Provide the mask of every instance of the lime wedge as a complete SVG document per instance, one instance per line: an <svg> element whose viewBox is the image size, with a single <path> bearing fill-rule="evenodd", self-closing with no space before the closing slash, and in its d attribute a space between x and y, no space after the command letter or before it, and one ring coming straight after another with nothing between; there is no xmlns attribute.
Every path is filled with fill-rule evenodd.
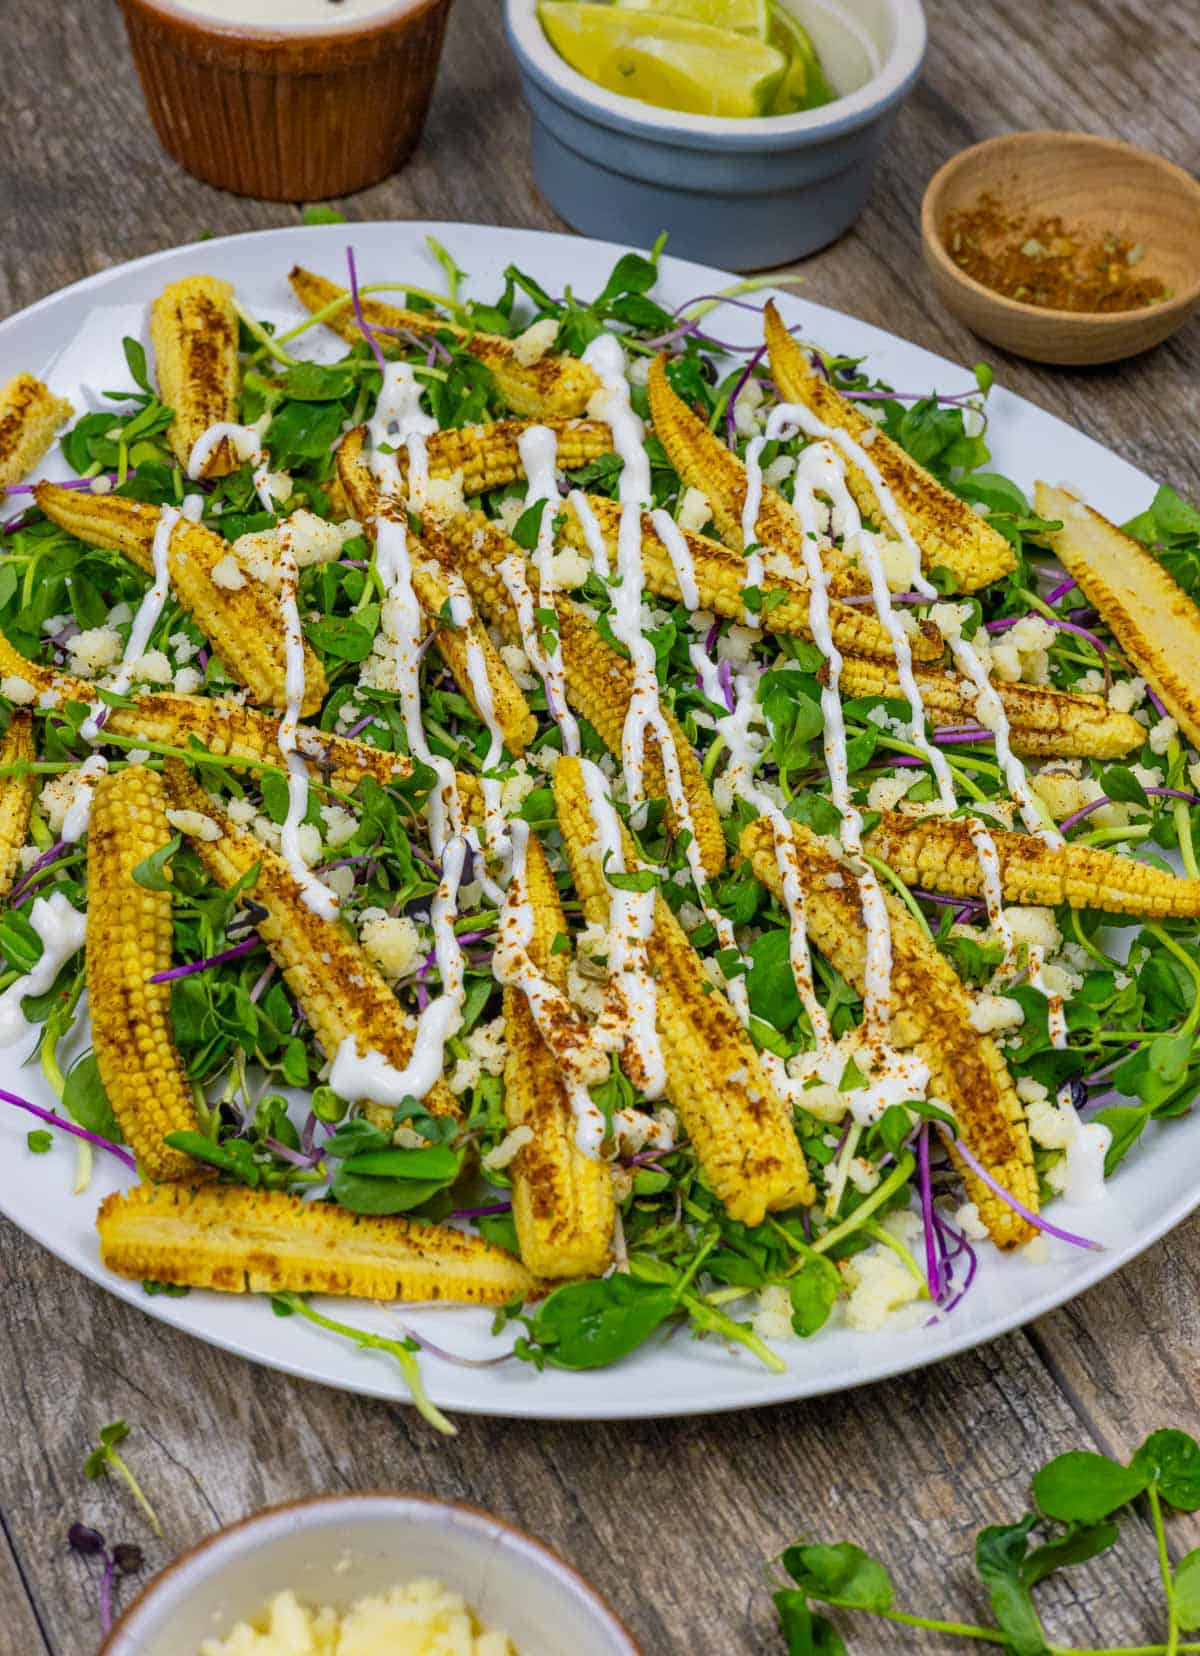
<svg viewBox="0 0 1200 1656"><path fill-rule="evenodd" d="M767 112L771 114L787 114L820 107L835 100L839 96L825 74L811 39L797 16L785 5L769 0L768 41L782 52L788 60L788 67L777 87Z"/></svg>
<svg viewBox="0 0 1200 1656"><path fill-rule="evenodd" d="M551 44L573 68L607 90L680 112L740 118L758 116L766 111L788 64L782 51L734 32L684 18L584 0L541 0L538 17Z"/></svg>
<svg viewBox="0 0 1200 1656"><path fill-rule="evenodd" d="M744 35L760 41L766 41L769 22L769 0L615 0L616 5L623 9L673 16Z"/></svg>

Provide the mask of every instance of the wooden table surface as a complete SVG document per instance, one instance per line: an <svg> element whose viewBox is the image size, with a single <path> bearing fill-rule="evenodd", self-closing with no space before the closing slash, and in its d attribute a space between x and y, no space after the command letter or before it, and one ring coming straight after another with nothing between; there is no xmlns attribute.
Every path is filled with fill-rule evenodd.
<svg viewBox="0 0 1200 1656"><path fill-rule="evenodd" d="M454 1442L440 1441L406 1408L351 1397L259 1369L177 1334L88 1284L4 1222L0 1266L0 1644L4 1656L90 1656L98 1642L95 1576L63 1547L67 1525L81 1517L118 1539L143 1539L152 1566L261 1505L316 1492L383 1486L473 1500L555 1542L609 1597L652 1655L781 1651L764 1577L765 1560L798 1535L857 1538L892 1561L903 1603L928 1615L980 1612L968 1567L975 1528L1023 1512L1030 1468L1067 1447L1097 1447L1124 1456L1159 1424L1200 1432L1195 1383L1200 1346L1200 1218L1072 1306L973 1354L913 1376L820 1401L744 1415L626 1425L546 1425L463 1419ZM807 296L864 317L965 363L992 360L1000 379L1195 496L1200 496L1200 323L1144 359L1103 371L1042 370L997 356L936 309L918 259L918 199L931 172L962 145L1011 129L1059 126L1123 136L1196 169L1200 156L1193 90L1200 79L1200 14L1192 0L929 0L931 47L925 77L902 114L859 227L804 266ZM4 79L0 109L0 316L86 274L200 236L298 222L296 209L231 198L192 180L161 153L148 126L113 0L0 0ZM493 0L457 0L425 143L405 173L343 205L351 219L440 218L559 228L531 181L526 120ZM1047 1596L1058 1638L1086 1646L1160 1638L1149 1533L1141 1532L1119 1565L1078 1573ZM153 1543L116 1487L84 1483L82 1461L101 1424L120 1416L137 1425L128 1449L165 1522L167 1542ZM947 1648L867 1623L853 1646L865 1652ZM1185 1521L1172 1531L1181 1550L1200 1540Z"/></svg>

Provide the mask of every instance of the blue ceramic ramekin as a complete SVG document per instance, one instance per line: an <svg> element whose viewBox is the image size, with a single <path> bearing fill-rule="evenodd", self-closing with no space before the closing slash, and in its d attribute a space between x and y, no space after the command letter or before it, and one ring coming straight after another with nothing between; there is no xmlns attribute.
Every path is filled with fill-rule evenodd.
<svg viewBox="0 0 1200 1656"><path fill-rule="evenodd" d="M893 125L899 106L918 78L927 40L921 0L809 0L795 9L810 26L814 15L850 17L875 70L857 88L826 107L789 116L738 119L671 112L604 90L573 69L558 55L539 25L536 0L505 0L507 32L522 74L523 89L532 113L534 174L549 203L573 228L597 237L646 248L665 229L671 254L744 270L768 267L802 256L830 242L850 226L865 203L877 157ZM810 29L836 82L838 76L821 32Z"/></svg>

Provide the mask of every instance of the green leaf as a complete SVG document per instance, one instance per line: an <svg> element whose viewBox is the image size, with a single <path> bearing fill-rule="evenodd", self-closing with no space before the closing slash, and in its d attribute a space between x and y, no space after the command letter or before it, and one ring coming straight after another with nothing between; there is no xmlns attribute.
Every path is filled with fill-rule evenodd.
<svg viewBox="0 0 1200 1656"><path fill-rule="evenodd" d="M356 376L343 366L326 366L310 361L300 361L287 369L284 377L285 393L288 398L304 401L328 401L342 399L352 394L356 388Z"/></svg>
<svg viewBox="0 0 1200 1656"><path fill-rule="evenodd" d="M173 883L168 874L168 864L182 847L182 835L176 833L168 842L136 865L131 871L134 881L146 889L154 891L170 891Z"/></svg>
<svg viewBox="0 0 1200 1656"><path fill-rule="evenodd" d="M50 1131L43 1129L38 1129L27 1132L26 1141L28 1150L34 1154L44 1154L50 1151L53 1145L53 1135Z"/></svg>
<svg viewBox="0 0 1200 1656"><path fill-rule="evenodd" d="M335 660L357 663L365 661L371 653L376 629L351 616L332 616L311 624L305 629L307 638L322 654Z"/></svg>
<svg viewBox="0 0 1200 1656"><path fill-rule="evenodd" d="M462 1165L462 1155L443 1146L433 1146L428 1148L414 1149L391 1148L367 1151L345 1160L344 1165L348 1172L385 1178L431 1180L448 1180L457 1177Z"/></svg>
<svg viewBox="0 0 1200 1656"><path fill-rule="evenodd" d="M1180 1628L1185 1631L1193 1631L1200 1627L1200 1548L1185 1554L1175 1569L1173 1579L1173 1593L1176 1612Z"/></svg>
<svg viewBox="0 0 1200 1656"><path fill-rule="evenodd" d="M366 1152L388 1149L392 1143L391 1135L385 1132L364 1117L354 1117L337 1128L325 1145L325 1153L336 1158L347 1158Z"/></svg>
<svg viewBox="0 0 1200 1656"><path fill-rule="evenodd" d="M1106 1178L1110 1177L1142 1135L1151 1113L1150 1106L1116 1105L1098 1111L1093 1119L1098 1123L1108 1128L1112 1135L1111 1142L1105 1157L1104 1169Z"/></svg>
<svg viewBox="0 0 1200 1656"><path fill-rule="evenodd" d="M570 1370L583 1370L606 1366L621 1360L646 1341L678 1308L671 1287L644 1282L622 1273L607 1278L567 1284L551 1292L538 1308L530 1324L531 1338L544 1349L545 1359L553 1366Z"/></svg>
<svg viewBox="0 0 1200 1656"><path fill-rule="evenodd" d="M622 295L648 293L657 280L658 271L656 263L640 255L631 252L623 255L617 260L604 287L594 302L597 308Z"/></svg>
<svg viewBox="0 0 1200 1656"><path fill-rule="evenodd" d="M840 813L832 802L816 791L800 794L788 804L785 814L789 820L803 824L819 835L835 835L839 833L841 822Z"/></svg>
<svg viewBox="0 0 1200 1656"><path fill-rule="evenodd" d="M1029 1535L1037 1520L1036 1514L1028 1514L1020 1524L1009 1526L990 1526L979 1532L976 1541L976 1570L988 1590L997 1625L1008 1637L1011 1649L1019 1656L1048 1656L1045 1634L1033 1603L1029 1587L1022 1577Z"/></svg>
<svg viewBox="0 0 1200 1656"><path fill-rule="evenodd" d="M334 208L323 204L305 206L302 210L302 224L307 225L319 225L341 223L348 222L345 214Z"/></svg>
<svg viewBox="0 0 1200 1656"><path fill-rule="evenodd" d="M1149 508L1123 526L1126 532L1147 546L1172 577L1194 601L1200 599L1200 512L1166 484L1157 490Z"/></svg>
<svg viewBox="0 0 1200 1656"><path fill-rule="evenodd" d="M122 341L125 360L131 376L140 389L153 397L158 396L149 379L145 349L137 339L127 336Z"/></svg>
<svg viewBox="0 0 1200 1656"><path fill-rule="evenodd" d="M786 928L762 932L750 948L750 966L745 978L752 1011L758 1017L778 1031L789 1029L801 1012L801 1006L790 961L790 933Z"/></svg>
<svg viewBox="0 0 1200 1656"><path fill-rule="evenodd" d="M882 1564L853 1543L844 1542L836 1544L798 1545L786 1548L780 1561L790 1577L809 1595L844 1606L879 1613L892 1608L893 1590L889 1574Z"/></svg>
<svg viewBox="0 0 1200 1656"><path fill-rule="evenodd" d="M446 1180L441 1178L423 1180L357 1174L349 1171L343 1163L335 1170L331 1183L331 1192L337 1203L353 1212L368 1215L393 1215L412 1211L446 1188Z"/></svg>
<svg viewBox="0 0 1200 1656"><path fill-rule="evenodd" d="M537 547L544 510L548 502L543 499L535 502L524 510L518 519L511 533L511 537L522 549L533 552Z"/></svg>
<svg viewBox="0 0 1200 1656"><path fill-rule="evenodd" d="M1117 1525L1110 1520L1104 1520L1094 1525L1074 1527L1064 1535L1039 1546L1029 1553L1021 1567L1021 1578L1030 1589L1058 1569L1087 1562L1115 1545L1119 1533Z"/></svg>
<svg viewBox="0 0 1200 1656"><path fill-rule="evenodd" d="M1070 1451L1053 1459L1035 1473L1032 1484L1035 1501L1044 1515L1066 1522L1093 1523L1105 1518L1132 1500L1144 1490L1151 1477L1147 1468L1126 1467L1104 1455L1089 1451Z"/></svg>
<svg viewBox="0 0 1200 1656"><path fill-rule="evenodd" d="M119 1144L124 1142L122 1131L113 1111L100 1075L95 1053L86 1053L72 1066L66 1075L62 1103L65 1110L78 1125L97 1135Z"/></svg>
<svg viewBox="0 0 1200 1656"><path fill-rule="evenodd" d="M42 940L23 911L13 909L0 916L0 949L11 967L23 974L30 972L41 958L43 951Z"/></svg>
<svg viewBox="0 0 1200 1656"><path fill-rule="evenodd" d="M1145 807L1149 805L1149 799L1142 784L1129 768L1121 765L1111 765L1103 772L1102 783L1104 792L1110 799L1124 803L1131 803Z"/></svg>
<svg viewBox="0 0 1200 1656"><path fill-rule="evenodd" d="M773 1597L786 1643L788 1656L845 1656L845 1645L837 1631L827 1619L812 1612L802 1591L791 1589L776 1592Z"/></svg>
<svg viewBox="0 0 1200 1656"><path fill-rule="evenodd" d="M1161 1429L1152 1433L1131 1459L1131 1468L1156 1485L1160 1496L1167 1504L1178 1510L1190 1512L1200 1510L1200 1445L1189 1435L1179 1430Z"/></svg>
<svg viewBox="0 0 1200 1656"><path fill-rule="evenodd" d="M327 460L342 432L343 410L339 402L305 402L293 400L283 403L276 412L266 433L266 444L275 468L282 470L299 470L305 462Z"/></svg>
<svg viewBox="0 0 1200 1656"><path fill-rule="evenodd" d="M164 1135L164 1143L230 1175L238 1182L257 1189L261 1180L261 1172L255 1160L252 1146L243 1139L230 1139L221 1144L215 1143L200 1133L192 1131L179 1131Z"/></svg>
<svg viewBox="0 0 1200 1656"><path fill-rule="evenodd" d="M817 1332L826 1323L840 1291L841 1279L836 1267L819 1256L815 1255L805 1259L800 1271L787 1280L792 1310L792 1328L799 1337L808 1337Z"/></svg>

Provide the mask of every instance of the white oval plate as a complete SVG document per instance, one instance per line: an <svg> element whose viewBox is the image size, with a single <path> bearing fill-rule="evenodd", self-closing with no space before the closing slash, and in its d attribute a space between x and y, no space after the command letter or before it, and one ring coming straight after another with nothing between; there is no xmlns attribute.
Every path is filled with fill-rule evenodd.
<svg viewBox="0 0 1200 1656"><path fill-rule="evenodd" d="M1099 1206L1075 1211L1056 1203L1054 1221L1102 1242L1103 1252L1085 1252L1055 1241L1035 1244L1038 1257L1004 1257L984 1246L977 1280L963 1303L943 1323L906 1331L862 1335L840 1327L780 1346L788 1372L769 1374L745 1352L678 1334L612 1369L576 1375L511 1361L496 1367L466 1368L424 1356L427 1389L443 1408L483 1414L584 1420L678 1415L761 1405L836 1391L913 1369L996 1337L1064 1303L1113 1272L1182 1220L1200 1201L1191 1157L1200 1147L1200 1119L1184 1119L1149 1131ZM145 307L165 283L199 271L228 278L252 314L282 321L298 317L285 277L296 261L344 282L346 244L353 241L362 282L406 279L433 288L443 284L423 238L432 233L450 250L479 296L494 297L510 261L531 273L551 292L595 293L621 249L564 235L469 225L375 223L275 230L226 238L156 254L84 280L0 324L0 384L20 368L43 374L82 411L100 391L129 383L119 343L123 333L145 334ZM99 1200L130 1178L101 1152L88 1193L72 1195L74 1152L62 1138L48 1155L29 1155L24 1142L33 1118L0 1104L0 1211L74 1268L148 1314L230 1351L301 1377L393 1400L408 1396L394 1364L292 1318L277 1319L261 1299L194 1291L184 1298L149 1297L135 1284L107 1275L99 1261L94 1219ZM1035 478L1068 482L1105 514L1120 522L1146 506L1154 486L1148 477L1080 432L999 387L988 401L993 465L1030 491ZM872 326L789 295L776 295L786 317L824 347L869 358L870 368L898 389L951 392L972 388L971 372ZM407 1318L418 1330L457 1354L481 1358L503 1349L490 1335L490 1313L440 1307ZM657 297L672 306L737 280L724 271L664 258ZM322 1309L379 1332L399 1334L403 1311L355 1302L325 1302ZM0 1084L47 1106L52 1100L37 1068L20 1069L14 1057L0 1054ZM758 334L754 316L727 306L709 322L718 338L749 343ZM1157 1143L1169 1133L1173 1154Z"/></svg>

